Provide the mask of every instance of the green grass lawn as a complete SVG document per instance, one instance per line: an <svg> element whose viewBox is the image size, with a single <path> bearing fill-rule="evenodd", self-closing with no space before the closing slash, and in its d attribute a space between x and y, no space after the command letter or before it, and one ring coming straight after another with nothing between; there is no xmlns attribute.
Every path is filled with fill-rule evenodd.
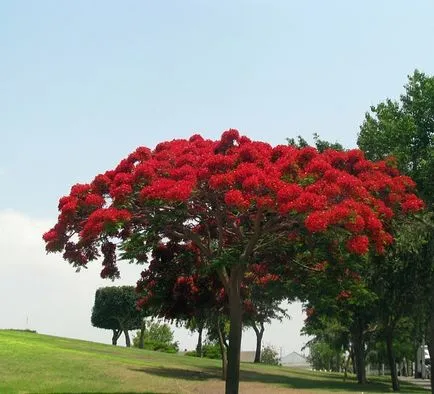
<svg viewBox="0 0 434 394"><path fill-rule="evenodd" d="M220 378L220 362L215 360L201 359L181 355L167 354L131 348L130 349L77 340L9 330L0 330L0 393L134 393L221 393L224 386ZM344 383L341 374L324 373L243 363L241 374L241 392L258 393L322 393L326 392L343 393L372 393L391 392L388 377L375 378L365 386L359 386L352 377ZM402 383L402 393L427 393L427 391L412 385Z"/></svg>

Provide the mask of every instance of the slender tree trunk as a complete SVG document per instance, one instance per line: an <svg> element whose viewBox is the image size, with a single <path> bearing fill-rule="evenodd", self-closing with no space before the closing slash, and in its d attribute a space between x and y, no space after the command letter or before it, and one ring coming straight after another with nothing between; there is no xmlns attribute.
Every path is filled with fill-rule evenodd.
<svg viewBox="0 0 434 394"><path fill-rule="evenodd" d="M431 388L432 394L434 394L434 377L433 370L432 366L434 361L434 274L432 274L430 283L431 287L431 300L429 306L429 333L427 337L428 352L429 352L431 363L430 361L429 369ZM434 249L434 237L431 237L430 244L429 248L431 256Z"/></svg>
<svg viewBox="0 0 434 394"><path fill-rule="evenodd" d="M430 376L431 390L432 394L434 394L434 379L432 366L432 362L434 358L434 347L432 341L431 343L432 338L428 344L428 349L431 361L430 366L427 368L430 368ZM433 333L430 334L433 335Z"/></svg>
<svg viewBox="0 0 434 394"><path fill-rule="evenodd" d="M434 360L434 278L432 281L431 287L432 285L431 294L431 305L429 325L429 334L427 340L428 349L430 357L431 362L429 366L430 370L429 369L430 374L431 390L432 394L434 394L434 377L432 365L432 364Z"/></svg>
<svg viewBox="0 0 434 394"><path fill-rule="evenodd" d="M218 317L217 322L217 328L219 343L220 350L222 358L222 379L226 381L227 375L228 360L227 357L227 351L224 337L220 323L220 319Z"/></svg>
<svg viewBox="0 0 434 394"><path fill-rule="evenodd" d="M201 324L199 325L198 326L198 340L196 348L196 352L198 357L202 358L203 356L202 345L202 341L203 325Z"/></svg>
<svg viewBox="0 0 434 394"><path fill-rule="evenodd" d="M128 330L123 330L125 336L126 346L126 347L130 347L131 345L129 334Z"/></svg>
<svg viewBox="0 0 434 394"><path fill-rule="evenodd" d="M352 373L355 374L356 374L356 362L354 348L354 344L352 344L350 348L350 353L352 368Z"/></svg>
<svg viewBox="0 0 434 394"><path fill-rule="evenodd" d="M391 377L393 391L399 391L399 384L397 372L396 363L393 350L393 340L392 331L391 333L390 331L386 333L386 340L387 354Z"/></svg>
<svg viewBox="0 0 434 394"><path fill-rule="evenodd" d="M147 320L143 319L140 331L139 343L139 347L140 349L144 349L144 339L146 328L146 321Z"/></svg>
<svg viewBox="0 0 434 394"><path fill-rule="evenodd" d="M364 347L363 334L362 330L358 327L357 331L353 337L353 343L356 368L356 372L357 378L359 384L366 384L366 371L365 364Z"/></svg>
<svg viewBox="0 0 434 394"><path fill-rule="evenodd" d="M112 341L112 345L116 346L117 345L117 341L119 338L122 332L123 331L116 329L111 330L113 331Z"/></svg>
<svg viewBox="0 0 434 394"><path fill-rule="evenodd" d="M415 359L414 366L414 377L416 378L420 378L420 373L419 369L418 360L417 353L418 355L417 347L416 350L414 354L414 361Z"/></svg>
<svg viewBox="0 0 434 394"><path fill-rule="evenodd" d="M256 349L255 354L254 363L260 363L261 361L261 355L262 341L264 330L264 326L262 322L260 322L260 329L257 327L255 323L252 324L252 328L254 329L256 336Z"/></svg>
<svg viewBox="0 0 434 394"><path fill-rule="evenodd" d="M225 394L238 394L239 388L240 355L242 332L242 309L241 296L240 292L242 267L238 265L234 265L231 269L231 274L229 280L229 292L228 296L229 304L230 326L229 339L228 362L228 366L225 390Z"/></svg>
<svg viewBox="0 0 434 394"><path fill-rule="evenodd" d="M346 381L348 374L349 365L350 361L354 358L352 349L351 347L347 358L345 361L344 368L344 382Z"/></svg>

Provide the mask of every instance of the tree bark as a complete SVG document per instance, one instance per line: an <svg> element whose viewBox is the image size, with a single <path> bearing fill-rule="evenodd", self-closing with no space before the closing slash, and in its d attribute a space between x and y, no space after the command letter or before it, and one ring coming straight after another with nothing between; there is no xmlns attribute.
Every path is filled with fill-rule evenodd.
<svg viewBox="0 0 434 394"><path fill-rule="evenodd" d="M353 352L351 348L350 347L349 353L346 360L343 361L345 361L344 366L344 381L345 383L348 375L349 364L353 357ZM354 369L354 366L353 367Z"/></svg>
<svg viewBox="0 0 434 394"><path fill-rule="evenodd" d="M419 369L417 353L418 354L417 348L414 354L414 361L415 359L414 366L414 377L416 378L420 378L420 373L421 371Z"/></svg>
<svg viewBox="0 0 434 394"><path fill-rule="evenodd" d="M256 336L256 349L255 354L254 363L260 363L261 361L261 353L262 341L264 330L264 326L262 322L260 322L260 329L257 327L255 323L252 324L252 328L254 329Z"/></svg>
<svg viewBox="0 0 434 394"><path fill-rule="evenodd" d="M118 329L114 329L112 330L113 332L112 341L112 345L116 346L117 345L117 341L119 338L122 332L122 331Z"/></svg>
<svg viewBox="0 0 434 394"><path fill-rule="evenodd" d="M129 334L128 330L123 330L125 336L126 346L126 347L130 347L131 345Z"/></svg>
<svg viewBox="0 0 434 394"><path fill-rule="evenodd" d="M350 349L350 355L351 359L352 369L353 374L356 374L356 362L354 350L354 344L353 344Z"/></svg>
<svg viewBox="0 0 434 394"><path fill-rule="evenodd" d="M219 342L220 350L222 358L222 379L226 381L227 375L227 369L228 365L227 352L224 336L221 327L220 323L220 319L218 317L217 322L217 329Z"/></svg>
<svg viewBox="0 0 434 394"><path fill-rule="evenodd" d="M432 285L431 294L431 305L429 325L429 335L427 339L428 350L430 357L431 362L429 368L430 368L429 372L430 374L431 390L432 394L434 394L434 377L432 365L434 358L434 280L432 280L431 287Z"/></svg>
<svg viewBox="0 0 434 394"><path fill-rule="evenodd" d="M432 338L428 344L428 349L430 357L431 362L429 367L431 388L431 393L434 394L434 379L432 367L432 363L434 355L434 347L432 341L431 343ZM431 337L434 333L432 332L431 332ZM432 328L431 329L432 331Z"/></svg>
<svg viewBox="0 0 434 394"><path fill-rule="evenodd" d="M395 359L393 349L393 339L392 332L387 332L386 335L386 344L388 361L390 369L391 378L392 384L392 388L395 392L399 391L399 383L398 379Z"/></svg>
<svg viewBox="0 0 434 394"><path fill-rule="evenodd" d="M356 370L357 380L359 384L366 384L366 374L364 348L363 333L361 329L357 329L357 331L354 336L353 334L354 353L356 366Z"/></svg>
<svg viewBox="0 0 434 394"><path fill-rule="evenodd" d="M203 325L199 324L201 325L198 325L198 340L196 348L196 352L198 357L202 358L203 356L202 345L202 341Z"/></svg>
<svg viewBox="0 0 434 394"><path fill-rule="evenodd" d="M225 390L225 394L238 394L239 389L240 355L242 332L242 307L240 289L241 284L242 268L240 265L235 265L231 268L231 272L229 280L229 292L228 296L229 304L230 326L229 339L228 362L228 366Z"/></svg>
<svg viewBox="0 0 434 394"><path fill-rule="evenodd" d="M144 349L144 337L146 329L146 321L144 320L143 319L140 331L139 343L139 347L140 349Z"/></svg>

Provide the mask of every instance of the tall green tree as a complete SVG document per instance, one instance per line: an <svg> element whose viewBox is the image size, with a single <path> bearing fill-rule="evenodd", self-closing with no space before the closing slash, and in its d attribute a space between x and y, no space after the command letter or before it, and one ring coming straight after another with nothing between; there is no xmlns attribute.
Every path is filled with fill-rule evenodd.
<svg viewBox="0 0 434 394"><path fill-rule="evenodd" d="M95 300L92 312L91 319L92 325L99 328L108 329L113 330L112 344L116 346L118 338L124 332L127 348L131 345L130 339L128 331L140 328L145 312L138 310L136 305L138 297L133 286L123 286L119 287L114 286L99 288L95 294Z"/></svg>
<svg viewBox="0 0 434 394"><path fill-rule="evenodd" d="M364 151L367 158L373 160L380 160L392 155L397 159L399 169L411 177L417 184L420 192L431 210L434 198L434 78L417 70L408 78L408 82L405 86L405 92L400 97L399 101L388 99L371 108L365 115L365 120L361 126L357 144Z"/></svg>
<svg viewBox="0 0 434 394"><path fill-rule="evenodd" d="M425 319L429 324L427 339L431 358L434 359L434 262L433 257L434 243L432 219L434 195L434 78L417 70L408 77L408 82L405 86L405 92L401 95L399 100L388 99L370 108L360 129L358 144L369 159L376 160L392 156L396 158L399 169L404 173L410 176L416 181L419 192L425 201L429 212L421 221L424 225L419 228L420 237L426 237L427 241L412 254L424 262L425 266L422 270L424 275L422 279L411 286L415 285L424 292L424 296L418 298L418 302L425 305L419 305L416 309L426 311ZM431 385L434 394L434 376L431 372Z"/></svg>

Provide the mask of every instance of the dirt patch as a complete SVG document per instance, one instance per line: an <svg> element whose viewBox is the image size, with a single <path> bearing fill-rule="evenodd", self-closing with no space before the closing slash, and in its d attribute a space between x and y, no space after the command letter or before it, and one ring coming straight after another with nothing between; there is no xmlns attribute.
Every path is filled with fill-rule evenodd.
<svg viewBox="0 0 434 394"><path fill-rule="evenodd" d="M280 387L272 386L266 384L247 382L240 382L240 394L278 394L282 393L299 394L317 394L317 392L310 391L304 390L285 388ZM197 388L193 389L192 393L203 394L219 394L224 393L224 389L225 385L223 381L210 381L203 385L197 386Z"/></svg>

